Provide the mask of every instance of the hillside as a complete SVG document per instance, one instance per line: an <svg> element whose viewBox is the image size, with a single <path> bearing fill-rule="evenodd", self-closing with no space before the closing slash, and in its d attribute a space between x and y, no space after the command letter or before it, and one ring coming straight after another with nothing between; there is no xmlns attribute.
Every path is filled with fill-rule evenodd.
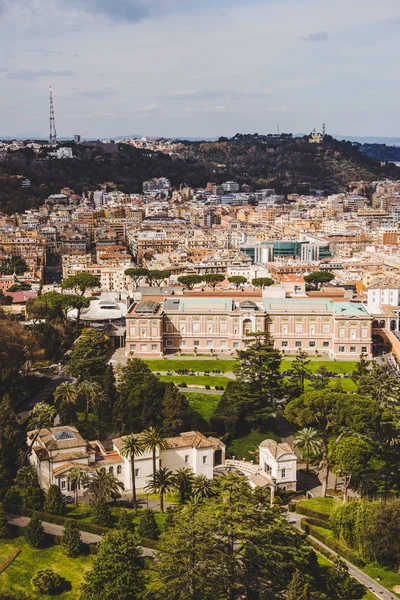
<svg viewBox="0 0 400 600"><path fill-rule="evenodd" d="M203 186L209 181L221 182L232 179L252 185L254 189L273 187L280 192L308 192L314 188L333 192L345 190L349 182L359 180L372 181L379 178L391 177L400 179L400 169L392 165L381 166L379 162L365 155L350 142L340 142L326 135L323 144L310 144L307 138L293 138L289 135L278 138L272 136L238 135L231 139L222 138L214 142L180 142L178 153L172 157L163 153L137 149L122 143L87 142L77 145L69 142L61 145L72 146L76 159L48 160L46 150L38 157L28 148L8 153L0 159L0 210L10 213L38 205L49 195L68 185L79 194L86 189L95 189L103 182L115 182L121 190L131 193L141 191L143 181L152 177L167 176L175 187L184 182L190 186L197 187ZM21 190L21 179L18 175L32 180L32 189Z"/></svg>

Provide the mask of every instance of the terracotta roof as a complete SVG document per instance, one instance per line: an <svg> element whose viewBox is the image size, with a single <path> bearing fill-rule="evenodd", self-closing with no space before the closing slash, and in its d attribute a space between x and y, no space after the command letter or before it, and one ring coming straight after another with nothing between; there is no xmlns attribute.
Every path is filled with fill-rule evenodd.
<svg viewBox="0 0 400 600"><path fill-rule="evenodd" d="M86 458L87 458L91 455L88 452L72 451L68 452L60 452L55 455L51 458L51 462L62 462L76 460Z"/></svg>
<svg viewBox="0 0 400 600"><path fill-rule="evenodd" d="M39 447L34 447L33 450L40 461L45 461L49 459L49 455L47 450L45 448Z"/></svg>
<svg viewBox="0 0 400 600"><path fill-rule="evenodd" d="M48 450L57 450L81 447L85 447L88 445L75 427L67 426L60 426L41 430L37 439L37 441L43 445ZM68 439L57 439L53 436L64 433L73 435L75 437ZM28 438L32 439L37 432L37 430L28 431Z"/></svg>
<svg viewBox="0 0 400 600"><path fill-rule="evenodd" d="M193 431L189 432L181 433L180 436L169 438L167 440L169 448L183 447L202 448L210 447L214 447L215 444L198 431Z"/></svg>
<svg viewBox="0 0 400 600"><path fill-rule="evenodd" d="M268 485L273 485L273 481L271 477L266 474L257 473L259 474L254 474L250 475L249 480L252 483L258 487L264 487Z"/></svg>
<svg viewBox="0 0 400 600"><path fill-rule="evenodd" d="M262 442L259 447L262 448L267 448L271 453L275 459L279 459L283 454L289 454L295 456L293 450L289 444L285 442L283 443L278 443L274 440L268 439Z"/></svg>
<svg viewBox="0 0 400 600"><path fill-rule="evenodd" d="M58 476L72 469L73 468L80 468L86 471L89 471L93 469L90 466L83 464L75 462L70 461L68 462L63 464L53 470L53 475L57 477Z"/></svg>

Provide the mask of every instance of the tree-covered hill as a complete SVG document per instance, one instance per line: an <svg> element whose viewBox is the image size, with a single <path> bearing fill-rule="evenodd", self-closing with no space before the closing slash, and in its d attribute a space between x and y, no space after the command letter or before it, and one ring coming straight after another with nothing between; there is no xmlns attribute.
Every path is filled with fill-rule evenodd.
<svg viewBox="0 0 400 600"><path fill-rule="evenodd" d="M238 134L232 139L222 138L214 142L180 142L177 153L171 156L163 153L137 149L124 143L87 142L77 145L70 142L63 144L73 147L74 159L48 160L46 148L37 157L29 147L11 152L0 158L0 210L10 213L38 205L49 195L67 186L80 193L86 189L96 189L102 182L115 182L120 189L128 193L141 192L142 182L152 177L167 176L175 187L184 182L193 187L203 186L209 181L221 182L231 179L250 184L255 189L272 186L279 192L307 192L313 189L321 189L333 192L345 190L349 182L360 180L371 181L384 177L400 178L400 171L395 165L384 165L361 152L358 147L349 142L340 142L327 135L322 144L310 144L308 137L296 138L286 135L280 137ZM32 187L27 189L21 187L22 177L32 180Z"/></svg>

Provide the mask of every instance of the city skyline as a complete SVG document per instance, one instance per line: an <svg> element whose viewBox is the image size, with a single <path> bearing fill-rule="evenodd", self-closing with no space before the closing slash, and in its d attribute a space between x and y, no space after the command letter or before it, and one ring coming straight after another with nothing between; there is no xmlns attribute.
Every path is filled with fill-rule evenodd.
<svg viewBox="0 0 400 600"><path fill-rule="evenodd" d="M275 132L279 122L281 131L306 133L326 121L330 132L356 136L400 136L396 101L400 85L388 59L397 52L399 44L395 36L400 17L400 6L393 0L386 0L378 5L371 0L337 1L334 6L312 0L228 2L224 0L203 3L153 0L144 4L133 0L68 2L21 0L11 6L0 0L1 32L6 60L0 70L2 97L0 103L0 136L44 135L48 128L48 85L53 84L57 129L60 138L80 133L85 137L113 137L136 134L172 137L215 137L248 131Z"/></svg>

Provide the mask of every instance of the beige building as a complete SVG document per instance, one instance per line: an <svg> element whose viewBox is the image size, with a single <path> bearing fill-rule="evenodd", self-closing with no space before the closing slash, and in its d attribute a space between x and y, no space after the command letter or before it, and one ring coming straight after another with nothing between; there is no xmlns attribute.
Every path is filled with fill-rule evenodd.
<svg viewBox="0 0 400 600"><path fill-rule="evenodd" d="M126 353L140 357L161 356L165 353L200 354L221 354L234 355L237 350L244 349L251 341L253 332L269 331L275 340L275 346L285 354L294 354L302 350L318 355L325 355L331 358L354 359L361 354L372 357L372 317L361 303L339 301L323 298L297 297L285 298L284 288L277 290L277 297L239 299L234 295L219 295L205 292L198 297L169 297L137 302L133 304L126 317L127 328Z"/></svg>

